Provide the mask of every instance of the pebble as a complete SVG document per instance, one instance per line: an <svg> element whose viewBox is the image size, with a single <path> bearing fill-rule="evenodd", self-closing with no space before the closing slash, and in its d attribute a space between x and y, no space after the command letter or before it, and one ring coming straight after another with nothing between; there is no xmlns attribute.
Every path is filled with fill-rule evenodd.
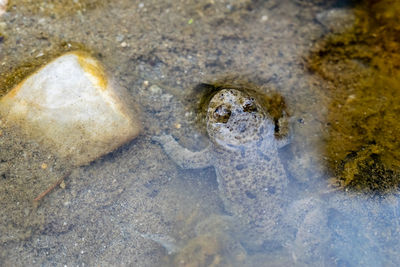
<svg viewBox="0 0 400 267"><path fill-rule="evenodd" d="M163 104L168 104L171 100L173 97L173 95L169 94L164 94L161 96L161 100Z"/></svg>
<svg viewBox="0 0 400 267"><path fill-rule="evenodd" d="M25 137L34 140L55 154L68 160L76 166L87 164L103 155L108 153L134 138L139 134L141 127L136 114L131 111L125 103L128 93L114 83L106 74L100 63L95 59L82 52L70 52L55 59L32 74L15 87L0 100L0 114L5 125L16 126Z"/></svg>
<svg viewBox="0 0 400 267"><path fill-rule="evenodd" d="M156 94L161 94L162 92L162 90L159 86L155 85L151 85L149 89L151 93Z"/></svg>
<svg viewBox="0 0 400 267"><path fill-rule="evenodd" d="M6 12L6 11L8 0L0 0L0 16Z"/></svg>
<svg viewBox="0 0 400 267"><path fill-rule="evenodd" d="M268 20L268 16L267 15L263 15L261 18L261 22L266 22Z"/></svg>
<svg viewBox="0 0 400 267"><path fill-rule="evenodd" d="M118 42L122 42L124 39L125 38L124 35L120 34L118 34L116 38L117 43Z"/></svg>

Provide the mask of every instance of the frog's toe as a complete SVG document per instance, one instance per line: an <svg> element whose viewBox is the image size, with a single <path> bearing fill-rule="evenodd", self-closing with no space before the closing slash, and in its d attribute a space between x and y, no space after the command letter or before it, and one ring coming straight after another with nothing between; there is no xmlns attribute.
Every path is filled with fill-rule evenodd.
<svg viewBox="0 0 400 267"><path fill-rule="evenodd" d="M161 136L152 136L151 138L151 142L152 141L156 143L161 143L162 142L161 139L162 139Z"/></svg>
<svg viewBox="0 0 400 267"><path fill-rule="evenodd" d="M153 136L151 137L151 141L155 143L162 144L164 143L162 134L161 136Z"/></svg>
<svg viewBox="0 0 400 267"><path fill-rule="evenodd" d="M169 135L165 134L161 135L157 135L152 137L151 139L152 141L163 145L171 141L172 139L173 141L173 137Z"/></svg>

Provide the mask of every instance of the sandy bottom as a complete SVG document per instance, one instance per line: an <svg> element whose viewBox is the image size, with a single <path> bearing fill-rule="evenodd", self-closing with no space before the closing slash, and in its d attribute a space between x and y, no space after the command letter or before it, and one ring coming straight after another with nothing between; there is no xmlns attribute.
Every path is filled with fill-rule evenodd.
<svg viewBox="0 0 400 267"><path fill-rule="evenodd" d="M125 87L136 101L143 127L143 133L130 143L86 166L75 168L0 123L0 266L48 265L61 266L129 265L134 266L238 266L289 265L299 263L294 255L311 255L309 264L321 264L354 266L358 263L393 265L400 260L400 255L395 249L400 239L397 223L399 214L396 194L379 201L363 196L351 195L329 188L329 175L321 164L321 153L329 96L326 83L318 76L308 72L304 60L314 44L329 31L324 25L315 21L316 15L333 6L328 0L324 6L318 1L277 1L224 0L220 1L159 0L142 1L41 1L22 0L10 2L8 10L0 19L0 78L2 95L37 66L57 54L77 48L89 51L104 64L108 72L121 86ZM198 84L217 82L229 78L238 81L248 81L277 91L285 97L290 114L296 120L292 142L282 153L282 159L290 177L293 200L322 195L329 224L329 232L321 232L321 240L328 236L332 242L319 249L323 259L315 259L300 243L293 249L282 247L265 251L247 251L235 240L235 223L230 223L220 198L214 169L182 170L164 153L159 145L151 141L152 136L166 132L176 137L182 145L194 150L204 148L208 142L196 119L194 89ZM63 184L37 204L33 203L34 198L65 174L70 172ZM335 211L343 206L342 212Z"/></svg>

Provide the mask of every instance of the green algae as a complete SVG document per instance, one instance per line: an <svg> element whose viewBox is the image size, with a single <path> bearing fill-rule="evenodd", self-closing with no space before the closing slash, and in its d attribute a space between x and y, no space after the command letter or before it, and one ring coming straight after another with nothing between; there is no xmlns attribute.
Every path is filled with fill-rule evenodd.
<svg viewBox="0 0 400 267"><path fill-rule="evenodd" d="M365 192L385 193L397 189L400 184L400 122L398 118L400 109L400 3L392 0L365 1L356 6L355 13L357 17L354 27L350 30L340 35L328 36L315 52L310 56L309 67L329 82L332 89L329 93L332 98L329 108L328 123L328 131L325 150L329 167L334 173L340 186Z"/></svg>

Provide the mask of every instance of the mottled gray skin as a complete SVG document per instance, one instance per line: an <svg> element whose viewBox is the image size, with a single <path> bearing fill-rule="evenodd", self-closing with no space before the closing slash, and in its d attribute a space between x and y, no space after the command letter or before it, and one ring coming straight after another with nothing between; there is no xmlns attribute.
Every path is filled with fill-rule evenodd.
<svg viewBox="0 0 400 267"><path fill-rule="evenodd" d="M252 230L257 240L261 245L263 241L280 239L280 232L282 220L282 214L286 204L285 194L288 181L285 171L279 157L278 149L287 144L287 140L277 139L275 135L275 124L263 108L257 103L255 99L245 93L235 89L223 89L214 95L208 106L207 115L207 131L211 141L210 146L202 151L194 152L180 146L173 137L166 135L156 137L153 139L161 143L166 153L182 168L202 168L214 165L216 171L220 194L225 204L225 208Z"/></svg>

